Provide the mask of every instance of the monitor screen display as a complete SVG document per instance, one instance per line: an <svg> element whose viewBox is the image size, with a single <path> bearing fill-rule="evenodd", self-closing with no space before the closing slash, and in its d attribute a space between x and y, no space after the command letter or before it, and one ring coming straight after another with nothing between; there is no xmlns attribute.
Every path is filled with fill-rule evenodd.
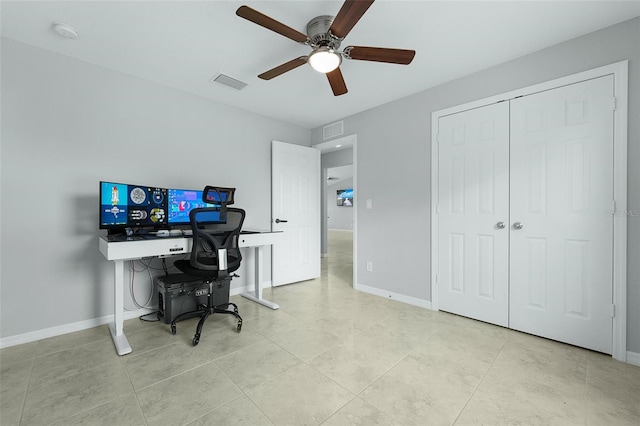
<svg viewBox="0 0 640 426"><path fill-rule="evenodd" d="M100 181L100 229L111 229L131 227L159 227L167 224L167 189L162 188Z"/></svg>
<svg viewBox="0 0 640 426"><path fill-rule="evenodd" d="M190 223L189 213L195 208L210 207L220 206L219 205L206 203L202 201L203 191L201 190L168 189L168 221L169 225L186 225ZM207 214L207 222L213 222L224 223L224 219L219 212L211 212Z"/></svg>
<svg viewBox="0 0 640 426"><path fill-rule="evenodd" d="M345 189L339 190L337 192L337 206L352 207L353 205L354 192L352 188L347 188L349 189Z"/></svg>

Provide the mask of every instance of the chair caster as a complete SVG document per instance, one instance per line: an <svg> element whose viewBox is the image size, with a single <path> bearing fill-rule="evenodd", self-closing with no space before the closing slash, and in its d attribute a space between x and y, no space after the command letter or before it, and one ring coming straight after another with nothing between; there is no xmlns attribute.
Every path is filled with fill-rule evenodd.
<svg viewBox="0 0 640 426"><path fill-rule="evenodd" d="M171 325L171 331L172 335L175 335L176 333L176 326L173 322Z"/></svg>
<svg viewBox="0 0 640 426"><path fill-rule="evenodd" d="M236 328L237 333L240 333L241 332L242 324L240 321L237 325L237 330Z"/></svg>
<svg viewBox="0 0 640 426"><path fill-rule="evenodd" d="M199 333L198 335L197 333L194 337L192 342L193 346L194 346L198 345L200 337Z"/></svg>

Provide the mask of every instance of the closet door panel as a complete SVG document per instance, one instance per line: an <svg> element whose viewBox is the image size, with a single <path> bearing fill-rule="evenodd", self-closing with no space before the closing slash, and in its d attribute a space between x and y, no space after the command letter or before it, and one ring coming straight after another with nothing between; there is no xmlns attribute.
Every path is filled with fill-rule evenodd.
<svg viewBox="0 0 640 426"><path fill-rule="evenodd" d="M438 215L439 225L438 245L439 249L438 281L439 309L504 326L508 325L508 229L497 227L498 222L504 222L508 226L509 134L508 129L509 111L508 103L504 102L440 118L439 124L439 211Z"/></svg>
<svg viewBox="0 0 640 426"><path fill-rule="evenodd" d="M606 212L611 209L613 197L613 76L607 76L512 100L511 104L510 267L510 327L515 329L611 354L612 342L612 267L613 218Z"/></svg>

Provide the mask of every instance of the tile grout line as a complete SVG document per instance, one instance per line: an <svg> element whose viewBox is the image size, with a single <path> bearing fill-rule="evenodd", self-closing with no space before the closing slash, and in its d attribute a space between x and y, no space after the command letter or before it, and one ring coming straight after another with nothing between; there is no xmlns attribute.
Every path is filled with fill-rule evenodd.
<svg viewBox="0 0 640 426"><path fill-rule="evenodd" d="M473 397L493 367L494 367L495 363L504 350L505 347L510 338L510 335L503 343L498 353L494 358L491 364L477 384L471 394L458 414L451 425L455 425Z"/></svg>
<svg viewBox="0 0 640 426"><path fill-rule="evenodd" d="M216 362L216 360L213 360L209 363L213 363L222 373L238 390L240 394L234 398L233 398L225 403L218 406L204 414L190 421L187 425L192 423L204 417L225 406L235 401L244 396L248 398L253 404L253 402L238 385L236 382L231 379L228 375ZM247 347L255 346L251 345ZM220 357L216 359L223 358Z"/></svg>
<svg viewBox="0 0 640 426"><path fill-rule="evenodd" d="M141 414L146 426L148 426L148 421L147 417L142 409L139 398L129 371L126 364L127 364L123 359L122 363L128 378L130 382L134 397L135 397L138 408Z"/></svg>
<svg viewBox="0 0 640 426"><path fill-rule="evenodd" d="M216 364L216 365L229 380L237 387L241 394L237 397L223 405L223 406L228 404L244 396L247 400L263 414L271 423L275 425L275 423L268 414L263 411L253 400L247 393L247 392L240 388L236 382L231 379L228 375L220 366ZM253 388L264 385L264 384L259 385ZM277 376L280 377L284 372ZM267 383L271 381L271 380L264 382ZM216 410L220 408L219 406Z"/></svg>
<svg viewBox="0 0 640 426"><path fill-rule="evenodd" d="M158 381L142 387L138 389L134 388L134 392L138 393L137 392L179 376L185 373L189 372L206 365L212 363L219 359L235 353L241 350L257 345L259 343L255 343L233 351L219 357L210 359L200 364L194 366L178 373L162 379ZM175 342L176 345L181 342ZM127 373L128 375L128 368Z"/></svg>
<svg viewBox="0 0 640 426"><path fill-rule="evenodd" d="M39 358L46 357L60 353L69 350L85 346L106 340L112 340L110 333L106 325L99 325L101 326L94 327L84 330L80 330L80 332L93 329L100 328L104 327L107 332L106 336L99 339L94 340L71 346L65 347L64 349L56 350L38 355L36 347L36 354L34 354L34 358ZM54 339L66 335L62 335L58 336L54 336L49 338L36 341L38 344L44 340Z"/></svg>
<svg viewBox="0 0 640 426"><path fill-rule="evenodd" d="M308 361L301 358L291 352L270 338L259 333L258 333L270 342L300 362L259 385L255 386L247 391L240 389L242 393L262 414L274 424L276 424L274 420L258 406L248 394L250 392L259 387L264 386L275 381L292 369L301 364L304 364L336 385L354 395L353 398L350 399L337 410L329 415L326 419L322 420L321 424L325 422L339 411L346 405L358 397L358 394L352 392L329 377L308 363ZM239 388L235 382L221 369L226 376ZM316 355L317 356L333 348L338 345L335 345L330 347L325 351L320 354Z"/></svg>
<svg viewBox="0 0 640 426"><path fill-rule="evenodd" d="M99 407L101 407L118 399L129 394L125 394L105 401L102 401L96 405L91 406L82 408L80 411L77 411L59 420L51 425L61 424L61 422L72 417L88 412ZM104 365L97 365L90 368L74 374L70 376L65 376L68 378L87 371L98 368ZM130 381L131 380L129 376L125 365L121 365L125 372ZM132 393L135 394L135 390L132 384ZM119 363L123 364L123 360L118 360Z"/></svg>
<svg viewBox="0 0 640 426"><path fill-rule="evenodd" d="M323 424L350 403L356 399L360 399L365 403L370 405L366 400L361 397L362 392L386 375L390 371L420 347L428 340L440 330L438 329L426 338L421 341L417 346L402 357L378 377L364 387L364 389L359 392L353 392L335 381L333 379L317 369L306 360L304 360L291 353L285 348L280 345L276 342L267 337L273 343L277 345L286 352L290 354L315 371L338 386L355 395L347 401L339 408L322 421ZM376 325L385 323L383 318L375 323L363 330L358 331L354 336L362 334L367 330ZM325 353L339 345L339 343L328 348L324 351L311 358L312 359ZM392 415L381 410L379 410L381 413L397 422L399 421ZM286 371L264 383L262 385L273 381L288 371L287 369ZM392 315L396 315L393 313L388 313L386 318ZM341 337L340 341L345 341Z"/></svg>
<svg viewBox="0 0 640 426"><path fill-rule="evenodd" d="M356 394L356 397L360 398L367 404L371 405L365 398L361 396L367 389L380 380L385 376L408 357L416 351L422 346L430 339L440 331L439 328L426 338L413 349L406 354L374 380L372 382L365 386L363 390ZM380 412L397 422L401 424L403 423L396 419L393 415L382 410L374 406Z"/></svg>
<svg viewBox="0 0 640 426"><path fill-rule="evenodd" d="M589 415L589 397L588 393L589 389L589 354L587 351L585 354L585 382L584 386L585 404L584 422L585 426L588 425Z"/></svg>
<svg viewBox="0 0 640 426"><path fill-rule="evenodd" d="M19 425L22 424L22 420L23 418L26 405L26 402L29 392L30 385L33 372L33 370L35 363L35 354L34 352L34 356L31 360L31 366L29 370L29 377L27 381L27 385L25 391L22 402L22 406L19 417L18 422ZM37 347L36 345L36 349L37 351Z"/></svg>

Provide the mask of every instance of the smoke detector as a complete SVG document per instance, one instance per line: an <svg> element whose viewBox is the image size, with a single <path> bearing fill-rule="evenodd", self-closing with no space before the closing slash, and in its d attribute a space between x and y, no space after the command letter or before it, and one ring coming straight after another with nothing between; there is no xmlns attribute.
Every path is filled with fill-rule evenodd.
<svg viewBox="0 0 640 426"><path fill-rule="evenodd" d="M77 30L70 25L65 23L60 23L54 22L52 25L54 31L59 35L67 39L78 39L78 34Z"/></svg>

